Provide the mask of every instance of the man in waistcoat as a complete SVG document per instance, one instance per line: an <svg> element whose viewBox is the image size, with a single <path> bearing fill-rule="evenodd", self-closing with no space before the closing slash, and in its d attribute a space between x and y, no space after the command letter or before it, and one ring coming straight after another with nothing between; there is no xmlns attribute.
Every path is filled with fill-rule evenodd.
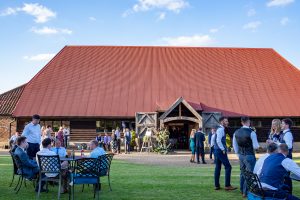
<svg viewBox="0 0 300 200"><path fill-rule="evenodd" d="M236 130L233 136L233 147L236 154L238 155L240 163L240 169L245 169L251 172L253 172L254 167L256 162L255 153L255 149L259 149L259 146L256 133L250 128L250 121L249 117L245 116L241 118L241 122L242 126L240 129ZM243 175L241 171L240 178L240 190L244 198L245 197L247 196L247 192L246 183Z"/></svg>
<svg viewBox="0 0 300 200"><path fill-rule="evenodd" d="M215 190L220 190L220 184L219 182L221 169L221 165L223 164L225 168L225 190L229 191L237 189L236 187L231 186L230 180L231 178L231 170L232 168L230 163L228 159L227 153L226 140L225 127L227 127L229 123L228 118L224 117L220 117L219 121L220 125L217 130L216 132L214 148L215 158L215 170L214 174Z"/></svg>
<svg viewBox="0 0 300 200"><path fill-rule="evenodd" d="M274 198L292 200L296 199L298 200L300 199L289 193L289 191L285 190L286 186L283 183L285 177L291 172L298 177L300 177L300 168L292 159L288 158L289 150L287 144L279 144L279 152L271 155L265 159L260 175L260 179L262 187L263 188L265 197L270 197Z"/></svg>

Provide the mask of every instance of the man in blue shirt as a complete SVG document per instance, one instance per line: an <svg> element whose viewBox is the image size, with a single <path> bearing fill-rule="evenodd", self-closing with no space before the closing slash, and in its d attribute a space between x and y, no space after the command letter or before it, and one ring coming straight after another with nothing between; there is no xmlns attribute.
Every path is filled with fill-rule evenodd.
<svg viewBox="0 0 300 200"><path fill-rule="evenodd" d="M32 122L26 125L22 133L22 136L26 137L27 139L28 144L27 153L30 159L32 159L36 157L36 153L40 150L41 136L41 128L39 124L40 120L40 116L36 114L32 116Z"/></svg>
<svg viewBox="0 0 300 200"><path fill-rule="evenodd" d="M56 140L55 143L55 147L52 147L51 150L52 151L56 153L58 155L60 156L58 157L66 157L67 153L65 148L63 147L61 147L61 142L60 140Z"/></svg>
<svg viewBox="0 0 300 200"><path fill-rule="evenodd" d="M106 153L103 148L99 147L98 145L98 141L94 140L90 141L90 145L89 143L90 149L93 151L90 154L90 158L97 158L102 155L106 154Z"/></svg>

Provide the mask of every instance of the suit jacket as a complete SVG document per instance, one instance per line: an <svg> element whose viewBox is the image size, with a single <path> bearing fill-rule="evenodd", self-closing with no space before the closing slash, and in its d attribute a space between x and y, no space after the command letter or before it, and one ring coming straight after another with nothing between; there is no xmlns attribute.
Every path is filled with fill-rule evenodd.
<svg viewBox="0 0 300 200"><path fill-rule="evenodd" d="M196 132L194 138L196 148L197 147L205 148L204 147L205 136L204 133L200 132Z"/></svg>
<svg viewBox="0 0 300 200"><path fill-rule="evenodd" d="M33 160L29 159L29 158L26 152L25 152L19 147L17 147L14 153L14 155L19 157L20 160L22 165L23 165L23 172L25 176L25 177L29 178L33 178L38 172L39 170L37 162ZM19 168L18 173L22 174Z"/></svg>

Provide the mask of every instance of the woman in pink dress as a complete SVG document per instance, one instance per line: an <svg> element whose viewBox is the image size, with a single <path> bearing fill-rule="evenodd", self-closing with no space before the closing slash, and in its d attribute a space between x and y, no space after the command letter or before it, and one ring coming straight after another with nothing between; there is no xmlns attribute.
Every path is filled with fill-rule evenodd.
<svg viewBox="0 0 300 200"><path fill-rule="evenodd" d="M58 133L57 131L57 135L56 138L61 142L61 146L64 147L64 140L63 131L63 127L60 127Z"/></svg>

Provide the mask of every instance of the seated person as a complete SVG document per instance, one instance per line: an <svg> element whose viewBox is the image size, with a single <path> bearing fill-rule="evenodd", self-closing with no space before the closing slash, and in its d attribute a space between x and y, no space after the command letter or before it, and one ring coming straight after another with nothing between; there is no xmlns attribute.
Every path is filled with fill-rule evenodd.
<svg viewBox="0 0 300 200"><path fill-rule="evenodd" d="M31 179L31 178L35 178L39 171L39 169L36 161L30 159L25 150L28 146L27 140L26 137L22 136L20 136L19 138L18 136L17 143L18 147L15 149L14 154L16 156L18 156L21 162L20 164L24 165L23 166L23 172L25 177Z"/></svg>
<svg viewBox="0 0 300 200"><path fill-rule="evenodd" d="M90 157L93 158L97 158L102 155L106 154L106 153L103 148L102 148L98 146L98 141L94 140L92 140L89 145L91 150L93 151L90 153Z"/></svg>
<svg viewBox="0 0 300 200"><path fill-rule="evenodd" d="M56 153L58 155L60 156L58 157L66 157L67 153L65 148L63 147L61 147L61 142L60 140L56 140L55 143L55 147L52 147L51 150L52 151Z"/></svg>
<svg viewBox="0 0 300 200"><path fill-rule="evenodd" d="M43 149L38 152L37 151L37 155L58 155L55 152L50 150L51 148L51 139L49 138L45 138L42 142ZM66 193L68 188L68 175L67 170L62 170L62 184L61 193ZM61 163L61 168L63 169L67 169L68 163L69 162L65 161ZM59 174L55 173L46 173L45 175L48 177L55 177Z"/></svg>
<svg viewBox="0 0 300 200"><path fill-rule="evenodd" d="M288 192L288 191L284 190L285 185L283 185L284 179L289 172L291 172L300 178L300 167L291 159L287 157L289 150L287 144L280 144L279 147L278 153L275 153L267 157L265 160L259 177L264 191L265 197L270 197L290 200L295 199L299 199Z"/></svg>
<svg viewBox="0 0 300 200"><path fill-rule="evenodd" d="M253 172L253 173L258 175L259 176L263 165L266 158L268 157L272 154L277 153L278 145L274 143L271 143L267 145L267 153L259 158L256 162Z"/></svg>

